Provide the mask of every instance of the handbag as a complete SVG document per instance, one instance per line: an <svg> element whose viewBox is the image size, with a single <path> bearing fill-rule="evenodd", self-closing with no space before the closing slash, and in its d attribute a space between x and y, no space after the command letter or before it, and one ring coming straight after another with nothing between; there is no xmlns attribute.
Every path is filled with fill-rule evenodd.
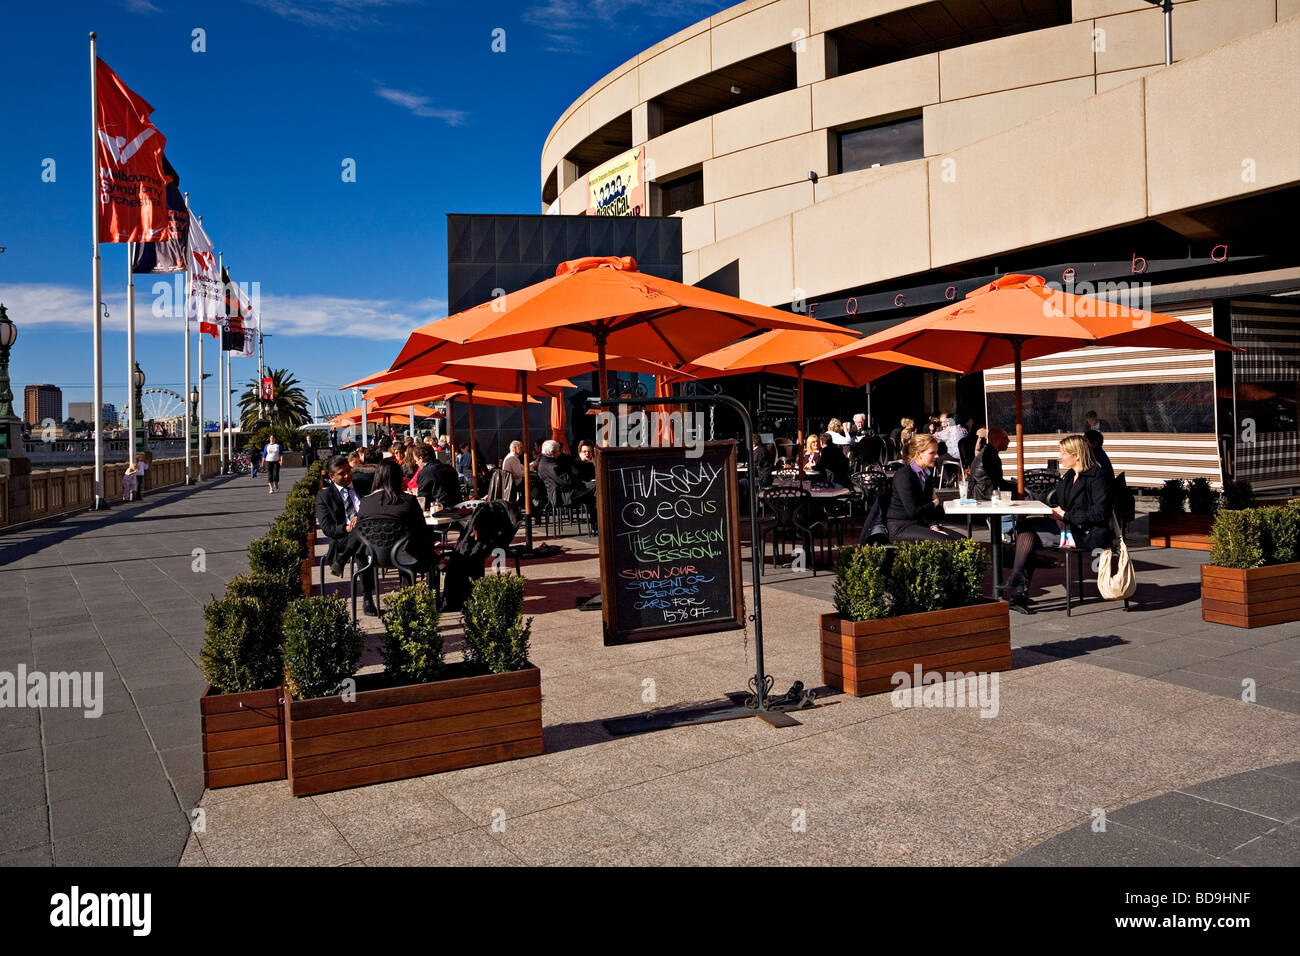
<svg viewBox="0 0 1300 956"><path fill-rule="evenodd" d="M1097 586L1102 597L1107 600L1122 600L1133 596L1137 586L1136 577L1125 542L1117 523L1112 516L1112 523L1119 550L1117 567L1112 574L1112 561L1113 551L1105 554L1097 575Z"/></svg>

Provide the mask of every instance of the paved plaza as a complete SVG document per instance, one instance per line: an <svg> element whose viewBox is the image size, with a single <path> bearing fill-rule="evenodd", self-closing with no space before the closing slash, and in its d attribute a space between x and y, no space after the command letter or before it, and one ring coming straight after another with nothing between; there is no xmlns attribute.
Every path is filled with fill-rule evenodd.
<svg viewBox="0 0 1300 956"><path fill-rule="evenodd" d="M83 514L34 531L0 537L0 587L18 598L0 627L3 666L105 670L105 716L89 721L79 713L0 710L0 863L244 865L636 865L781 863L926 865L1199 864L1294 865L1300 861L1300 626L1248 630L1205 624L1199 612L1198 553L1135 547L1140 589L1132 611L1094 597L1066 618L1059 570L1041 573L1036 616L1011 615L1014 670L1000 674L997 716L969 708L897 708L887 694L858 699L822 690L816 708L798 713L799 726L778 728L753 718L626 737L611 737L602 720L743 690L754 669L752 629L603 648L598 615L577 606L600 588L594 538L565 538L560 557L524 563L535 661L542 673L545 755L313 797L293 798L285 781L203 792L199 743L201 603L247 566L245 547L278 511L284 500L246 477L165 493L102 516ZM777 571L764 577L766 666L781 693L795 680L821 686L816 619L829 608L832 575ZM450 659L459 653L459 617L443 618ZM362 663L377 666L376 619L364 619L372 639ZM189 834L188 811L204 806L205 832ZM206 572L191 571L193 548L205 549ZM1241 701L1245 679L1255 681L1256 702ZM1142 518L1129 537L1146 540Z"/></svg>

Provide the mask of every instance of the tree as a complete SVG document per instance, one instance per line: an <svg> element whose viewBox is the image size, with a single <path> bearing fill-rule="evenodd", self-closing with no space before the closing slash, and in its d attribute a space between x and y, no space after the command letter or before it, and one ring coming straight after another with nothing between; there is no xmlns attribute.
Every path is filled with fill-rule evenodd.
<svg viewBox="0 0 1300 956"><path fill-rule="evenodd" d="M272 379L272 398L259 401L260 383L257 379L250 380L248 389L240 396L239 405L242 429L250 429L262 418L272 423L297 428L310 422L306 396L295 377L286 369L268 369L265 374ZM264 407L265 415L260 414Z"/></svg>

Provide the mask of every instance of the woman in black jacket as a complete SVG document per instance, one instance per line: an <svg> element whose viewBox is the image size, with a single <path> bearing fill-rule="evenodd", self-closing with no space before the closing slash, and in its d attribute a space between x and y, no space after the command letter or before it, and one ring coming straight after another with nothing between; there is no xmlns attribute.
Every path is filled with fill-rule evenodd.
<svg viewBox="0 0 1300 956"><path fill-rule="evenodd" d="M943 515L935 489L934 465L938 452L938 441L932 434L918 434L913 437L907 449L909 463L897 471L893 478L892 494L886 517L890 541L957 540L961 535L940 525Z"/></svg>
<svg viewBox="0 0 1300 956"><path fill-rule="evenodd" d="M1040 546L1049 548L1062 546L1064 532L1068 530L1074 541L1063 545L1089 551L1109 546L1113 535L1110 527L1111 489L1102 470L1093 459L1088 441L1081 435L1071 435L1061 440L1058 457L1063 473L1053 493L1053 518L1039 517L1026 522L1017 536L1015 560L1008 586L1011 590L1010 602L1013 609L1026 614L1036 613L1029 605L1027 593L1036 563L1034 552Z"/></svg>
<svg viewBox="0 0 1300 956"><path fill-rule="evenodd" d="M363 553L359 535L368 518L379 517L397 519L408 539L403 552L420 565L429 563L434 557L432 534L415 496L405 491L401 470L394 460L389 457L375 467L374 490L361 500L357 525L352 532L357 538L357 554ZM363 589L365 597L365 613L374 615L378 613L372 600L376 587L374 570L363 577Z"/></svg>

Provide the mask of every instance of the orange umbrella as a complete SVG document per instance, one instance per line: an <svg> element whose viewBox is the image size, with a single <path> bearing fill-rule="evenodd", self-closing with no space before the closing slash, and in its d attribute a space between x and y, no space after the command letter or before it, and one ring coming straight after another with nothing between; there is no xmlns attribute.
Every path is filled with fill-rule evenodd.
<svg viewBox="0 0 1300 956"><path fill-rule="evenodd" d="M550 422L552 439L566 445L565 437L566 427L566 411L562 395L551 395L551 409Z"/></svg>
<svg viewBox="0 0 1300 956"><path fill-rule="evenodd" d="M788 328L838 331L836 326L715 292L640 273L632 257L589 257L561 263L555 277L422 327L414 331L390 369L395 371L418 361L464 359L517 347L596 348L600 392L605 390L608 353L631 356L676 367L759 329Z"/></svg>
<svg viewBox="0 0 1300 956"><path fill-rule="evenodd" d="M1234 347L1174 317L1051 289L1041 276L1009 274L968 293L962 301L902 323L822 356L820 361L892 352L909 365L918 360L942 362L954 371L969 373L1014 363L1017 455L1019 491L1024 494L1022 360L1100 344L1152 348L1235 350Z"/></svg>

